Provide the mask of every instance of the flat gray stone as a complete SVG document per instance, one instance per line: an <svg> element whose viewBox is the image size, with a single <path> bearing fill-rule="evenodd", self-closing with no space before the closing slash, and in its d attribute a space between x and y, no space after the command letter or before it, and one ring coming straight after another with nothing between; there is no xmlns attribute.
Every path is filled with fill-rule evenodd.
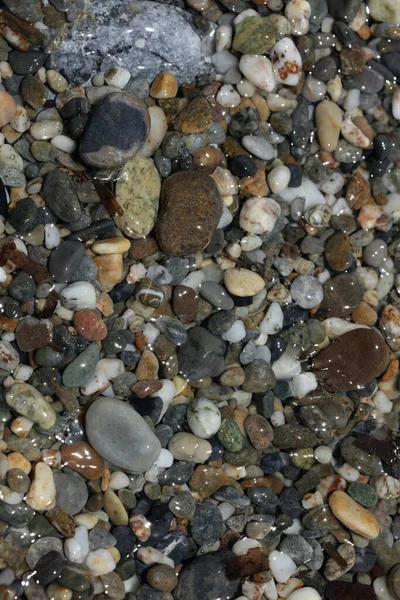
<svg viewBox="0 0 400 600"><path fill-rule="evenodd" d="M88 490L84 481L77 476L68 473L58 472L54 472L54 479L56 490L56 508L61 508L68 512L69 514L74 515L80 512L86 504L88 497Z"/></svg>

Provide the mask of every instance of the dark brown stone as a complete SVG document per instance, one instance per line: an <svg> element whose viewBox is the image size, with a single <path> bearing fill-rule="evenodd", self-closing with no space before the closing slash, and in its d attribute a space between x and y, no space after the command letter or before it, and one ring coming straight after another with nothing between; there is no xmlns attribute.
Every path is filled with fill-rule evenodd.
<svg viewBox="0 0 400 600"><path fill-rule="evenodd" d="M161 193L161 206L156 225L157 240L162 251L167 255L184 256L194 254L202 250L207 246L218 223L222 213L222 201L216 183L208 175L195 171L175 173L164 181Z"/></svg>
<svg viewBox="0 0 400 600"><path fill-rule="evenodd" d="M350 48L343 48L340 54L341 66L342 74L345 75L354 76L360 74L363 70L365 66L366 62L366 58L364 53L361 47L353 44Z"/></svg>
<svg viewBox="0 0 400 600"><path fill-rule="evenodd" d="M337 233L328 239L325 248L325 257L328 264L334 271L342 272L349 268L353 260L353 257L348 236L343 233Z"/></svg>
<svg viewBox="0 0 400 600"><path fill-rule="evenodd" d="M155 239L150 237L131 240L131 246L129 251L129 255L131 259L137 260L141 260L156 253L159 250L158 245Z"/></svg>
<svg viewBox="0 0 400 600"><path fill-rule="evenodd" d="M191 101L188 106L179 113L176 119L175 128L185 134L197 134L205 132L210 126L213 120L210 105L204 97L200 96Z"/></svg>
<svg viewBox="0 0 400 600"><path fill-rule="evenodd" d="M40 321L34 317L26 317L20 321L15 334L18 346L22 351L27 352L46 346L52 340L53 334L53 326L48 322Z"/></svg>
<svg viewBox="0 0 400 600"><path fill-rule="evenodd" d="M349 332L339 337L317 355L314 361L313 369L322 384L331 392L352 390L369 382L376 377L380 376L387 368L390 358L390 351L383 339L378 333L368 329L358 329Z"/></svg>
<svg viewBox="0 0 400 600"><path fill-rule="evenodd" d="M344 318L350 315L363 299L364 293L364 289L362 284L358 277L357 273L343 273L325 282L324 286L324 295L323 300L318 310L317 317L321 319L325 319L329 317L335 317Z"/></svg>
<svg viewBox="0 0 400 600"><path fill-rule="evenodd" d="M377 597L372 586L365 585L341 581L333 581L328 583L325 593L326 600L377 600Z"/></svg>
<svg viewBox="0 0 400 600"><path fill-rule="evenodd" d="M178 285L174 288L173 301L173 310L183 323L188 324L194 321L198 304L198 298L193 288L187 287L182 285Z"/></svg>

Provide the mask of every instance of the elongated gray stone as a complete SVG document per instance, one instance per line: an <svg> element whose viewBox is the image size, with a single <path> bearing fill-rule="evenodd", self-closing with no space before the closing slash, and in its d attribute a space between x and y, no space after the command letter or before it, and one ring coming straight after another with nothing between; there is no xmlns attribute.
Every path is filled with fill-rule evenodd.
<svg viewBox="0 0 400 600"><path fill-rule="evenodd" d="M100 398L91 405L86 414L86 433L91 446L104 458L119 467L133 473L142 473L150 468L159 455L162 448L158 440L142 417L128 404L114 398Z"/></svg>
<svg viewBox="0 0 400 600"><path fill-rule="evenodd" d="M64 371L63 376L63 385L67 387L79 387L85 385L89 380L94 371L100 355L100 349L97 343L92 343L69 364Z"/></svg>

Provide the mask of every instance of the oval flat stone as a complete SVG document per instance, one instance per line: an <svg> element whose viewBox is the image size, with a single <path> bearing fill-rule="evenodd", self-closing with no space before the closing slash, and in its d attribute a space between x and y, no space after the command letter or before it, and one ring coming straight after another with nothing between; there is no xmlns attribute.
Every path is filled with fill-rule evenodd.
<svg viewBox="0 0 400 600"><path fill-rule="evenodd" d="M389 349L382 337L373 330L365 329L356 329L339 337L317 355L314 361L313 370L324 387L331 391L345 391L352 390L369 382L383 373L389 364L390 354Z"/></svg>
<svg viewBox="0 0 400 600"><path fill-rule="evenodd" d="M40 320L35 317L26 317L20 320L16 330L16 339L18 346L22 351L27 352L43 347L53 340L53 326L51 322L47 320Z"/></svg>
<svg viewBox="0 0 400 600"><path fill-rule="evenodd" d="M330 279L323 284L323 299L319 307L317 315L321 320L329 317L336 317L343 318L349 316L360 303L363 299L364 293L364 288L356 272L352 273L344 273Z"/></svg>
<svg viewBox="0 0 400 600"><path fill-rule="evenodd" d="M126 163L118 175L115 192L117 200L125 214L115 216L115 222L118 228L128 236L135 239L141 239L150 233L154 226L158 211L161 183L159 174L151 159L139 156L136 156Z"/></svg>
<svg viewBox="0 0 400 600"><path fill-rule="evenodd" d="M150 131L150 117L146 106L142 100L133 94L114 92L105 97L96 107L92 114L88 125L83 136L80 148L80 155L83 162L88 165L97 168L112 168L119 167L125 163L138 152L147 139Z"/></svg>
<svg viewBox="0 0 400 600"><path fill-rule="evenodd" d="M77 241L72 241L68 240L63 242L56 248L52 252L48 264L48 268L51 274L55 277L55 281L60 282L70 282L74 274L84 255L85 248L83 244Z"/></svg>
<svg viewBox="0 0 400 600"><path fill-rule="evenodd" d="M75 444L69 445L63 445L61 448L61 455L63 462L65 465L81 474L87 479L91 480L98 479L104 474L104 462L100 455L87 443L83 441L80 441Z"/></svg>
<svg viewBox="0 0 400 600"><path fill-rule="evenodd" d="M54 169L47 174L43 184L42 193L48 206L58 218L66 222L77 222L81 216L81 210L79 201L74 183L71 177L64 171L60 169Z"/></svg>
<svg viewBox="0 0 400 600"><path fill-rule="evenodd" d="M128 404L114 398L100 398L91 405L86 414L86 433L91 446L104 458L119 467L133 473L142 473L150 468L160 454L161 448L158 440L142 417Z"/></svg>
<svg viewBox="0 0 400 600"><path fill-rule="evenodd" d="M5 394L5 398L8 405L19 414L29 418L37 424L41 429L46 430L51 428L55 424L56 418L56 413L49 403L45 400L41 393L32 386L26 383L16 383L7 388Z"/></svg>
<svg viewBox="0 0 400 600"><path fill-rule="evenodd" d="M379 525L374 516L366 509L359 504L343 491L334 491L329 498L329 505L336 518L350 530L368 539L375 539L379 534Z"/></svg>
<svg viewBox="0 0 400 600"><path fill-rule="evenodd" d="M71 515L74 515L80 512L86 504L88 497L88 490L85 482L79 476L63 472L55 471L53 476L56 489L56 502L55 506L62 509Z"/></svg>
<svg viewBox="0 0 400 600"><path fill-rule="evenodd" d="M225 343L218 337L201 327L194 327L188 331L188 338L184 345L180 346L178 354L179 369L183 376L189 380L200 380L207 376L213 377L221 374L225 369L225 365L223 357L225 350Z"/></svg>
<svg viewBox="0 0 400 600"><path fill-rule="evenodd" d="M96 367L100 354L100 348L98 344L92 343L69 364L64 371L62 380L65 387L79 387L84 385L88 382Z"/></svg>
<svg viewBox="0 0 400 600"><path fill-rule="evenodd" d="M192 171L184 171L173 174L163 182L161 194L161 206L156 225L156 232L159 245L164 254L178 256L190 255L202 250L208 245L222 213L222 203L218 189L213 179L204 173Z"/></svg>
<svg viewBox="0 0 400 600"><path fill-rule="evenodd" d="M181 571L178 585L174 593L175 600L213 600L218 598L222 600L229 600L234 597L239 584L240 579L228 579L226 575L226 570L227 562L234 559L235 555L231 552L211 552L201 556L196 557Z"/></svg>

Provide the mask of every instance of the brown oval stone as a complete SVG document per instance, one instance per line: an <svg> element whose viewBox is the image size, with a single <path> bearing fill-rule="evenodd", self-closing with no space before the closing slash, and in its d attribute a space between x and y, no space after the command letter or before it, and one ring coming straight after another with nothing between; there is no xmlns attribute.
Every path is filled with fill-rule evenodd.
<svg viewBox="0 0 400 600"><path fill-rule="evenodd" d="M343 233L337 233L328 239L325 248L325 257L330 267L335 271L344 271L349 268L353 260L353 257L350 244L348 237Z"/></svg>
<svg viewBox="0 0 400 600"><path fill-rule="evenodd" d="M78 311L74 314L73 323L79 335L89 341L99 341L104 339L107 335L107 327L99 314L93 310L89 309L85 309Z"/></svg>
<svg viewBox="0 0 400 600"><path fill-rule="evenodd" d="M83 441L70 445L63 445L61 448L61 454L63 462L70 468L84 476L86 479L93 480L100 478L104 472L105 467L102 457L87 443Z"/></svg>
<svg viewBox="0 0 400 600"><path fill-rule="evenodd" d="M167 592L171 592L176 586L178 582L178 579L173 568L168 565L159 564L150 568L146 575L147 580L150 585L157 590Z"/></svg>
<svg viewBox="0 0 400 600"><path fill-rule="evenodd" d="M383 373L389 364L390 356L390 351L382 337L377 333L368 329L359 329L349 332L339 337L317 355L314 361L314 371L322 385L332 392L352 390L369 382Z"/></svg>
<svg viewBox="0 0 400 600"><path fill-rule="evenodd" d="M244 422L244 428L253 446L258 450L262 450L269 447L274 437L273 430L268 421L261 415L249 415Z"/></svg>
<svg viewBox="0 0 400 600"><path fill-rule="evenodd" d="M196 292L192 288L178 284L174 289L173 302L173 309L175 313L180 319L185 324L191 323L194 319L197 311L198 299Z"/></svg>
<svg viewBox="0 0 400 600"><path fill-rule="evenodd" d="M224 157L220 149L211 146L207 146L199 151L193 155L194 165L198 171L201 171L209 174L213 172L216 167L220 165Z"/></svg>
<svg viewBox="0 0 400 600"><path fill-rule="evenodd" d="M17 105L13 97L8 92L0 90L0 128L7 124L11 121L15 114L17 109Z"/></svg>
<svg viewBox="0 0 400 600"><path fill-rule="evenodd" d="M156 225L156 234L160 248L166 255L185 256L193 254L202 250L207 246L218 223L222 213L222 202L217 186L211 177L201 172L177 172L164 181L161 193L161 206Z"/></svg>

